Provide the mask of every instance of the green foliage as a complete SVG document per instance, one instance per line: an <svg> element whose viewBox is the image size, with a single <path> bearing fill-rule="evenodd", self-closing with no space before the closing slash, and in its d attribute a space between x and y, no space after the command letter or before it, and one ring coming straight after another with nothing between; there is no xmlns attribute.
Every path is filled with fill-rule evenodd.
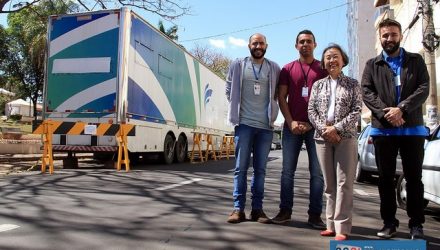
<svg viewBox="0 0 440 250"><path fill-rule="evenodd" d="M7 52L1 55L4 59L0 66L0 71L3 71L9 85L13 85L12 89L19 90L16 97L29 97L32 101L35 109L38 98L41 98L44 80L45 57L47 49L46 46L46 35L48 19L48 15L59 14L64 14L69 10L74 9L75 5L71 2L65 2L61 0L49 1L51 0L44 0L36 4L29 7L8 15L8 28L6 29L5 44L7 48ZM37 114L36 109L33 114Z"/></svg>
<svg viewBox="0 0 440 250"><path fill-rule="evenodd" d="M158 24L158 27L159 31L160 31L172 40L176 42L178 41L178 37L177 33L178 31L178 27L179 26L175 25L171 27L166 30L165 29L165 28L162 21L160 20Z"/></svg>
<svg viewBox="0 0 440 250"><path fill-rule="evenodd" d="M5 107L6 103L10 102L11 101L11 97L9 96L4 95L0 95L0 115L4 115L5 113Z"/></svg>

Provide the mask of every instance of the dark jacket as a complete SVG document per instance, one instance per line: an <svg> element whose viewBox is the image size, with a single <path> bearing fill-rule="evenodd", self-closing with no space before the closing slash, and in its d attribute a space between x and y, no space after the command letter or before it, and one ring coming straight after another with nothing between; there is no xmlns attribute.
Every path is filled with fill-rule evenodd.
<svg viewBox="0 0 440 250"><path fill-rule="evenodd" d="M400 78L401 80L401 88L400 103L396 103L396 90L393 78L393 72L381 54L367 61L364 70L361 83L362 89L363 100L366 105L372 112L372 127L379 128L392 128L393 126L385 120L383 109L389 107L399 107L403 113L403 119L405 120L404 127L412 127L424 124L422 110L422 106L429 94L429 77L426 65L421 55L404 51Z"/></svg>

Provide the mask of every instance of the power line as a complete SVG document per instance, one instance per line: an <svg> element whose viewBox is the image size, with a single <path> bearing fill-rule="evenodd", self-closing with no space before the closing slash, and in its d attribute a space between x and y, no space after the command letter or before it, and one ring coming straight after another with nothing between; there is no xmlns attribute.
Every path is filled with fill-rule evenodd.
<svg viewBox="0 0 440 250"><path fill-rule="evenodd" d="M289 22L315 15L345 6L352 2L358 0L351 0L353 1L348 1L345 3L332 7L324 9L314 12L296 17L289 19L261 25L242 29L229 32L222 33L220 34L207 36L199 38L190 39L181 41L179 41L180 43L187 42L202 40L212 38L233 34L242 32L256 29L275 25Z"/></svg>

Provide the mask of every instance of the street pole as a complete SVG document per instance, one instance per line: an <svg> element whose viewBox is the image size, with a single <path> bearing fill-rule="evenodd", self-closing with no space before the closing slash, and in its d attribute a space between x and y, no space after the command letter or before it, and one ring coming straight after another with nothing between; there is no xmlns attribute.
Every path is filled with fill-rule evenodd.
<svg viewBox="0 0 440 250"><path fill-rule="evenodd" d="M421 0L423 17L422 28L423 35L424 57L425 61L430 78L430 83L429 94L428 98L426 102L426 112L427 118L426 125L432 129L438 124L438 118L437 95L436 77L435 58L435 51L438 46L438 41L436 42L437 37L435 33L434 25L433 20L433 13L431 5L429 0Z"/></svg>

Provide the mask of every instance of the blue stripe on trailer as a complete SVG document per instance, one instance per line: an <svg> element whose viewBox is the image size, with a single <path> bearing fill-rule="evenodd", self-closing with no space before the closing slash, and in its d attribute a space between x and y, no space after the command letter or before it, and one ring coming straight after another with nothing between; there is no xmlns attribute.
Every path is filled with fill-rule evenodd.
<svg viewBox="0 0 440 250"><path fill-rule="evenodd" d="M51 41L62 35L71 31L83 25L107 15L111 14L113 13L100 13L96 14L90 15L90 19L86 19L82 20L82 19L77 17L80 17L86 16L87 15L73 16L64 16L60 19L52 19L52 29L50 37Z"/></svg>
<svg viewBox="0 0 440 250"><path fill-rule="evenodd" d="M158 107L146 93L142 89L133 79L129 78L128 81L128 94L127 99L129 103L128 106L128 112L142 116L152 117L159 120L164 120L164 118L160 111ZM131 100L132 100L136 102L131 102ZM140 101L135 101L137 100L142 100Z"/></svg>

